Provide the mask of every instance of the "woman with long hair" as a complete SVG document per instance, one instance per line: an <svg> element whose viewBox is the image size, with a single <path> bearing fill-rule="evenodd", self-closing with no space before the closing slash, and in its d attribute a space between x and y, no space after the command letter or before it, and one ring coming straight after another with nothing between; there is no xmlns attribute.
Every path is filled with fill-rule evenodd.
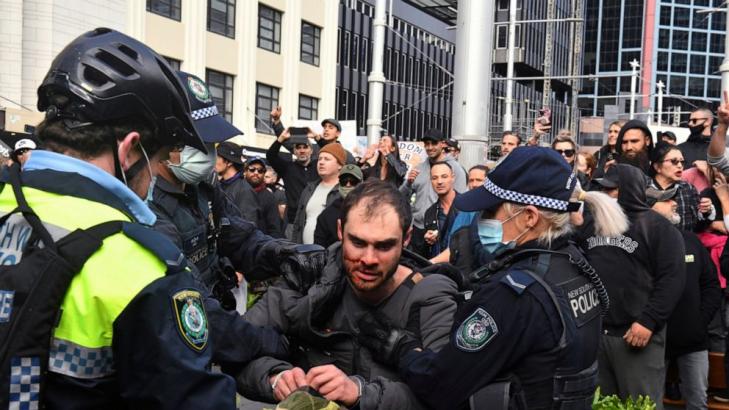
<svg viewBox="0 0 729 410"><path fill-rule="evenodd" d="M403 184L407 170L407 165L400 158L396 136L386 134L381 137L376 148L374 146L370 147L360 162L365 179L374 178L390 182L398 187ZM376 156L375 165L370 166L368 161Z"/></svg>

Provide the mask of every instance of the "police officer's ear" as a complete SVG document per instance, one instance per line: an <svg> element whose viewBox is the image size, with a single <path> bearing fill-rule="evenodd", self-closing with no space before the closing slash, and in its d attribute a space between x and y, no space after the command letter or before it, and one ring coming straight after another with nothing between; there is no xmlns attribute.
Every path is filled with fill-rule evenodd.
<svg viewBox="0 0 729 410"><path fill-rule="evenodd" d="M130 168L130 166L140 159L141 155L139 152L134 150L134 148L139 142L141 138L140 134L135 131L131 131L118 143L117 150L118 156L123 170L126 171Z"/></svg>
<svg viewBox="0 0 729 410"><path fill-rule="evenodd" d="M532 229L536 227L540 223L541 215L537 207L531 205L527 205L524 209L525 220L524 224L525 224L527 228Z"/></svg>

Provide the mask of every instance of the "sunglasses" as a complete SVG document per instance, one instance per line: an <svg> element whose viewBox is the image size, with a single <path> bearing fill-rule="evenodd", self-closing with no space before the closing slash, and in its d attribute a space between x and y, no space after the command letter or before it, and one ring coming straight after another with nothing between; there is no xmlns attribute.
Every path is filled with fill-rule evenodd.
<svg viewBox="0 0 729 410"><path fill-rule="evenodd" d="M343 178L341 179L340 180L340 185L346 187L350 187L356 186L359 182L359 181L353 178Z"/></svg>
<svg viewBox="0 0 729 410"><path fill-rule="evenodd" d="M254 167L250 167L246 169L248 172L253 173L265 174L266 170L262 168Z"/></svg>
<svg viewBox="0 0 729 410"><path fill-rule="evenodd" d="M673 158L671 159L665 159L661 162L669 162L673 165L675 166L682 165L686 162L685 161L684 159Z"/></svg>
<svg viewBox="0 0 729 410"><path fill-rule="evenodd" d="M575 152L575 150L573 149L569 149L563 150L555 149L555 151L566 157L570 157L574 156Z"/></svg>

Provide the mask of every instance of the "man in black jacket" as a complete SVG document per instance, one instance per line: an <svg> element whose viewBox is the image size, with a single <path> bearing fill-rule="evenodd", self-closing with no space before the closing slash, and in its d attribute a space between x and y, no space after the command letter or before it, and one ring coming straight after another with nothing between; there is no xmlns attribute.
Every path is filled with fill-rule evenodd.
<svg viewBox="0 0 729 410"><path fill-rule="evenodd" d="M264 181L264 177L266 170L266 165L263 159L256 157L251 157L245 164L244 174L246 180L256 194L261 218L261 225L259 229L268 235L277 238L282 238L280 218L278 212L278 208L275 197L268 189Z"/></svg>
<svg viewBox="0 0 729 410"><path fill-rule="evenodd" d="M690 136L686 141L678 145L684 157L684 168L687 169L695 166L695 161L706 161L708 147L711 140L713 120L713 113L707 108L698 108L691 112L688 123L688 127L690 131Z"/></svg>
<svg viewBox="0 0 729 410"><path fill-rule="evenodd" d="M303 136L298 136L292 138L288 130L284 130L267 150L266 157L267 161L284 181L285 185L285 192L287 200L287 211L288 223L286 237L290 239L298 207L299 199L304 188L309 182L319 181L320 178L317 172L316 162L316 158L312 158L312 149L311 144L307 137ZM279 152L284 143L290 139L294 140L293 151L296 160L292 160L288 154L281 155Z"/></svg>
<svg viewBox="0 0 729 410"><path fill-rule="evenodd" d="M604 331L598 357L599 371L598 382L604 394L617 394L621 397L648 395L662 408L665 347L665 325L683 291L685 282L685 248L680 233L671 223L648 206L645 191L648 182L639 168L625 164L619 164L610 168L600 183L607 188L606 193L617 199L630 221L630 228L626 233L617 237L590 236L583 245L590 261L602 279L611 299L610 308L603 322Z"/></svg>
<svg viewBox="0 0 729 410"><path fill-rule="evenodd" d="M721 304L722 293L715 268L708 252L695 234L687 231L681 231L685 247L686 284L682 295L667 323L666 359L677 363L682 398L686 401L686 408L691 409L707 408L708 373L709 369L708 354L708 325L714 314ZM675 225L681 221L677 209L677 204L673 198L678 190L674 187L673 189L659 190L648 188L646 194L648 203L653 209Z"/></svg>
<svg viewBox="0 0 729 410"><path fill-rule="evenodd" d="M617 139L616 148L618 156L617 162L636 166L642 170L646 175L650 168L650 162L649 158L654 146L651 131L643 121L637 120L630 120L622 126Z"/></svg>
<svg viewBox="0 0 729 410"><path fill-rule="evenodd" d="M217 150L217 156L214 168L219 177L220 184L223 189L235 206L237 206L245 219L260 227L260 212L255 193L250 185L246 181L243 175L243 170L242 147L232 142L227 141L218 145Z"/></svg>

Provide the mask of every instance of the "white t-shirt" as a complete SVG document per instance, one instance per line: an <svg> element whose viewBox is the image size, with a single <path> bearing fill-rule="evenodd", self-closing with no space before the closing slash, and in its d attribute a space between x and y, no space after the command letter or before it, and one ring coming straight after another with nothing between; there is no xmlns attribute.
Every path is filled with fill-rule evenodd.
<svg viewBox="0 0 729 410"><path fill-rule="evenodd" d="M326 207L326 202L328 194L336 184L330 185L326 185L322 182L320 182L306 205L306 222L303 231L303 244L314 244L314 235L318 216L321 214Z"/></svg>

